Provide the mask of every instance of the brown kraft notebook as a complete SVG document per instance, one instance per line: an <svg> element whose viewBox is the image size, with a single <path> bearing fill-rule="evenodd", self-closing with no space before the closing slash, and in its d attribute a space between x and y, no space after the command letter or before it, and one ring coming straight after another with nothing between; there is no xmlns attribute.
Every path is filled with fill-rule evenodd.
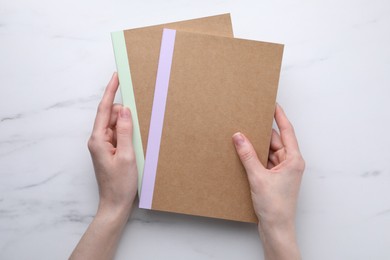
<svg viewBox="0 0 390 260"><path fill-rule="evenodd" d="M119 79L123 105L131 108L133 120L133 143L137 161L138 175L138 185L140 190L144 164L144 152L146 148L153 98L162 33L164 27L169 28L222 36L233 37L232 25L229 13L213 16L171 23L115 32L111 33Z"/></svg>
<svg viewBox="0 0 390 260"><path fill-rule="evenodd" d="M247 222L258 222L253 209L247 177L244 169L236 153L232 140L232 135L240 130L250 139L262 163L266 164L268 156L277 91L284 45L279 44L200 34L168 29L164 29L161 44L147 147L143 180L140 201L141 208L188 214Z"/></svg>

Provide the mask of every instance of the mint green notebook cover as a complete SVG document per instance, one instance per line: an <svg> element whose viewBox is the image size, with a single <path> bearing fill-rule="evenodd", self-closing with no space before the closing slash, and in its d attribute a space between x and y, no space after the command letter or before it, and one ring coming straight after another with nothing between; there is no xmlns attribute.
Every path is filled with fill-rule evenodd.
<svg viewBox="0 0 390 260"><path fill-rule="evenodd" d="M130 108L132 114L133 128L133 143L137 166L138 172L138 194L140 194L143 175L144 165L144 154L139 123L138 116L135 99L131 77L130 67L129 65L124 34L123 30L116 32L112 32L111 35L114 52L115 57L121 92L123 105Z"/></svg>

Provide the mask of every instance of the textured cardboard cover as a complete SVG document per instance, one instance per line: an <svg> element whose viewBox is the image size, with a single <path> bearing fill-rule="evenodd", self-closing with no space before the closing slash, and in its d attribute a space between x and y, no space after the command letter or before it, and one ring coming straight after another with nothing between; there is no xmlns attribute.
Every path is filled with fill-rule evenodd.
<svg viewBox="0 0 390 260"><path fill-rule="evenodd" d="M154 90L155 85L158 61L162 34L163 28L177 29L194 32L224 36L229 37L233 37L232 27L230 14L219 15L184 21L134 29L124 31L127 53L131 72L131 76L137 109L143 147L144 153L146 153L146 147L149 129Z"/></svg>
<svg viewBox="0 0 390 260"><path fill-rule="evenodd" d="M276 97L284 45L177 31L174 48L158 162L152 205L151 209L248 222L257 222L252 205L246 173L236 153L231 137L237 131L243 132L252 142L263 164L267 162Z"/></svg>

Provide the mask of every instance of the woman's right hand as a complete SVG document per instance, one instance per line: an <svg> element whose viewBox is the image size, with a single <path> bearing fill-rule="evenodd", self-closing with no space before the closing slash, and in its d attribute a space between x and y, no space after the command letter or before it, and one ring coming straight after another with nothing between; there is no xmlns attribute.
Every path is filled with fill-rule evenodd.
<svg viewBox="0 0 390 260"><path fill-rule="evenodd" d="M241 133L237 133L232 137L238 154L246 170L250 186L253 204L257 216L259 220L258 227L261 239L263 242L265 259L300 259L300 253L296 242L295 229L295 215L298 196L301 180L305 167L305 163L300 152L294 130L281 107L277 104L275 112L275 119L279 129L280 135L273 129L268 162L267 166L262 165L250 141Z"/></svg>

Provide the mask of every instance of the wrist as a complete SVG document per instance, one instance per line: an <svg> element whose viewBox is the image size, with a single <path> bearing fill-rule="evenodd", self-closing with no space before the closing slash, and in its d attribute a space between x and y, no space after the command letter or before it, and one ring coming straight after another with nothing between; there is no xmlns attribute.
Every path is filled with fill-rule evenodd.
<svg viewBox="0 0 390 260"><path fill-rule="evenodd" d="M295 234L295 219L286 217L282 219L283 218L276 218L276 217L269 219L258 217L259 219L258 227L259 231L261 231L265 233L270 233L271 235L274 233L276 234L282 232L294 232Z"/></svg>
<svg viewBox="0 0 390 260"><path fill-rule="evenodd" d="M111 205L111 204L100 201L98 209L95 218L104 219L111 222L115 221L120 222L127 222L128 219L130 215L132 207L131 205Z"/></svg>
<svg viewBox="0 0 390 260"><path fill-rule="evenodd" d="M259 221L258 228L261 240L263 244L264 249L265 259L300 259L300 255L297 242L294 221L288 221L281 223L272 223L264 221Z"/></svg>
<svg viewBox="0 0 390 260"><path fill-rule="evenodd" d="M128 214L129 215L132 209L134 202L135 198L135 194L134 196L128 195L116 196L105 196L101 195L100 197L98 209L98 213L101 212L105 214L107 214L111 212L118 215L124 215Z"/></svg>
<svg viewBox="0 0 390 260"><path fill-rule="evenodd" d="M258 225L258 229L262 239L265 238L263 239L271 238L281 240L285 238L294 238L295 240L295 227L294 223L290 222L290 223L277 224L273 223L263 222L260 221Z"/></svg>

